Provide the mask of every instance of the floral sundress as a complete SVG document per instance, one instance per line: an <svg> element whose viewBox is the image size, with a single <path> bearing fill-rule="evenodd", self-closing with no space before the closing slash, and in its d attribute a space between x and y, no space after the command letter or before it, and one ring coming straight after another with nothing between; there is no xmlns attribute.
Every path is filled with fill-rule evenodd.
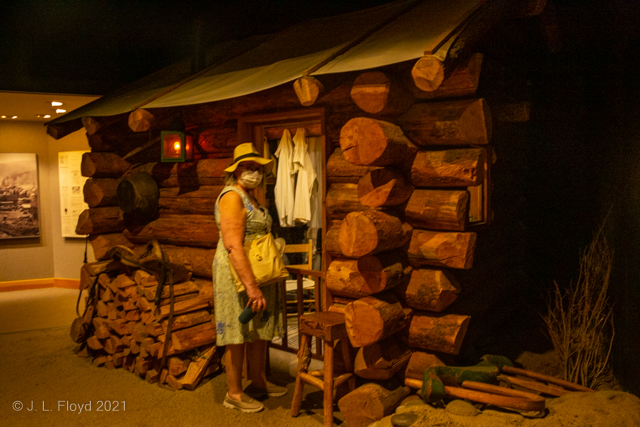
<svg viewBox="0 0 640 427"><path fill-rule="evenodd" d="M249 301L246 291L238 293L232 279L230 270L229 257L220 232L213 264L214 312L217 329L216 342L219 347L229 344L240 344L257 340L265 340L270 341L276 336L281 337L283 333L282 310L282 303L279 289L280 283L274 283L260 288L267 303L265 310L257 313L253 319L244 325L239 322L238 317ZM215 220L220 230L220 220L219 201L222 196L229 191L234 191L240 195L247 214L244 240L245 242L264 236L271 227L272 219L268 212L265 208L255 208L246 194L241 190L231 186L227 186L222 191L216 202L215 209Z"/></svg>

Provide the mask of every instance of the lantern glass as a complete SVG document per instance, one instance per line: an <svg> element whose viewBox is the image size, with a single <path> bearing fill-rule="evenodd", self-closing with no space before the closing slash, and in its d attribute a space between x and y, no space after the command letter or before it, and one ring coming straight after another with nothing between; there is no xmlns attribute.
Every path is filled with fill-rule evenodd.
<svg viewBox="0 0 640 427"><path fill-rule="evenodd" d="M193 159L193 145L191 136L179 131L161 131L161 150L162 148L161 157L162 162L182 162Z"/></svg>

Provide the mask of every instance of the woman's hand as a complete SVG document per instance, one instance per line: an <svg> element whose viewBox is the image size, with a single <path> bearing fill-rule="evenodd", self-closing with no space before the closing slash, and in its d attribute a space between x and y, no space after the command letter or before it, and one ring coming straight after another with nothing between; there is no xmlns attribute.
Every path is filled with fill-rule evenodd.
<svg viewBox="0 0 640 427"><path fill-rule="evenodd" d="M266 307L266 301L263 295L261 290L256 286L245 286L246 288L247 294L249 298L247 306L251 306L253 312L263 311Z"/></svg>

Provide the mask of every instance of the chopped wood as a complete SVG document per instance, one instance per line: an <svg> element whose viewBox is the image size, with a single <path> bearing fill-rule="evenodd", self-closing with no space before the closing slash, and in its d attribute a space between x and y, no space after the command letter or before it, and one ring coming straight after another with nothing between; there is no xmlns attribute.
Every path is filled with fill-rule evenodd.
<svg viewBox="0 0 640 427"><path fill-rule="evenodd" d="M387 290L399 285L404 281L406 275L410 272L411 268L407 266L407 261L397 252L388 252L379 256L365 256L358 259L334 259L327 270L325 282L327 288L331 291L332 295L343 296L354 298L358 298Z"/></svg>
<svg viewBox="0 0 640 427"><path fill-rule="evenodd" d="M463 269L468 269L472 267L475 249L476 233L470 232L440 232L415 229L412 234L409 245L408 254L410 263L415 267L427 265L442 267L447 267Z"/></svg>
<svg viewBox="0 0 640 427"><path fill-rule="evenodd" d="M374 383L368 383L359 387L341 398L338 402L338 406L345 418L345 420L349 427L366 427L375 422L380 420L385 417L394 413L395 409L399 406L403 399L409 395L410 391L408 387L400 387L392 391L390 391L378 384Z"/></svg>
<svg viewBox="0 0 640 427"><path fill-rule="evenodd" d="M398 218L379 211L369 210L349 213L342 222L339 235L339 245L342 253L348 257L360 257L398 248L404 245L411 236L412 228L409 224L403 223Z"/></svg>
<svg viewBox="0 0 640 427"><path fill-rule="evenodd" d="M359 377L372 380L385 380L390 378L397 372L406 366L412 353L410 349L406 344L396 337L392 336L377 343L368 346L364 346L359 349L354 360L354 373Z"/></svg>
<svg viewBox="0 0 640 427"><path fill-rule="evenodd" d="M408 200L414 189L413 185L407 182L403 174L396 170L391 168L383 168L368 173L358 181L358 197L362 205L370 207L397 206Z"/></svg>
<svg viewBox="0 0 640 427"><path fill-rule="evenodd" d="M443 230L464 231L468 225L469 219L469 193L465 190L436 190L416 189L411 195L407 203L404 208L404 215L403 219L414 227L435 230Z"/></svg>
<svg viewBox="0 0 640 427"><path fill-rule="evenodd" d="M101 341L95 336L90 336L87 340L86 342L89 348L93 350L99 350L104 348L104 347Z"/></svg>
<svg viewBox="0 0 640 427"><path fill-rule="evenodd" d="M89 235L89 241L92 246L95 259L100 260L110 259L109 252L113 246L123 246L132 249L135 245L125 238L122 233L110 233L108 234Z"/></svg>
<svg viewBox="0 0 640 427"><path fill-rule="evenodd" d="M190 359L178 357L179 356L168 357L167 363L168 369L170 374L176 377L187 371L188 367L191 363Z"/></svg>
<svg viewBox="0 0 640 427"><path fill-rule="evenodd" d="M134 132L143 132L147 131L153 127L156 123L155 117L152 113L147 110L139 108L129 113L128 124L129 128Z"/></svg>
<svg viewBox="0 0 640 427"><path fill-rule="evenodd" d="M423 381L425 370L432 366L445 366L445 364L436 356L432 354L420 351L414 351L411 355L405 371L405 378L411 378Z"/></svg>
<svg viewBox="0 0 640 427"><path fill-rule="evenodd" d="M409 181L417 187L452 187L475 186L482 184L484 180L484 171L487 158L487 150L482 148L463 148L456 149L433 151L418 151L411 165L406 167L410 170Z"/></svg>
<svg viewBox="0 0 640 427"><path fill-rule="evenodd" d="M404 135L413 143L419 146L440 145L485 145L490 142L492 131L492 118L490 110L484 99L470 99L464 100L431 102L415 104L408 112L396 118L395 122L401 128Z"/></svg>
<svg viewBox="0 0 640 427"><path fill-rule="evenodd" d="M212 345L201 352L196 359L191 362L184 376L180 381L183 387L188 390L194 390L205 375L206 372L209 367L215 366L217 371L220 361L220 357L216 351L216 346Z"/></svg>
<svg viewBox="0 0 640 427"><path fill-rule="evenodd" d="M117 155L112 153L89 152L82 155L81 168L81 175L85 177L98 178L120 178L131 166L131 164Z"/></svg>
<svg viewBox="0 0 640 427"><path fill-rule="evenodd" d="M408 320L406 314L397 298L392 294L388 293L384 293L373 296L368 296L355 301L347 305L345 309L345 324L348 336L351 343L354 347L360 347L370 345L380 341L405 328Z"/></svg>
<svg viewBox="0 0 640 427"><path fill-rule="evenodd" d="M396 289L396 293L402 302L412 308L437 312L441 312L455 301L460 291L460 286L451 273L445 270L420 268L412 271L410 280Z"/></svg>
<svg viewBox="0 0 640 427"><path fill-rule="evenodd" d="M476 92L478 87L483 57L482 53L476 53L469 56L469 58L456 66L448 77L445 77L435 90L431 90L435 85L431 85L428 77L425 73L429 72L428 62L422 62L416 63L416 77L422 80L426 80L425 83L428 90L423 90L416 86L413 95L418 98L425 98L429 99L467 97L473 96ZM439 64L435 64L436 75L439 68Z"/></svg>
<svg viewBox="0 0 640 427"><path fill-rule="evenodd" d="M326 167L327 178L326 178L328 183L346 183L357 184L360 178L373 171L380 168L376 166L369 166L355 165L348 161L344 156L342 149L337 147L329 157Z"/></svg>
<svg viewBox="0 0 640 427"><path fill-rule="evenodd" d="M295 92L302 106L309 106L313 105L320 94L324 91L324 87L320 81L313 77L309 76L304 76L295 80L293 86Z"/></svg>
<svg viewBox="0 0 640 427"><path fill-rule="evenodd" d="M340 146L346 159L355 165L378 166L388 166L401 163L417 151L417 147L407 138L400 127L392 123L374 119L361 117L349 120L342 128L340 134Z"/></svg>
<svg viewBox="0 0 640 427"><path fill-rule="evenodd" d="M369 71L361 74L357 77L353 84L350 95L356 105L364 111L371 114L390 115L398 115L407 111L415 101L413 96L405 85L399 80L388 74L378 71Z"/></svg>
<svg viewBox="0 0 640 427"><path fill-rule="evenodd" d="M348 183L334 183L328 188L326 198L326 205L327 215L333 220L342 220L348 213L370 209L369 207L362 205L358 197L358 187L357 183L352 184Z"/></svg>
<svg viewBox="0 0 640 427"><path fill-rule="evenodd" d="M122 232L125 228L125 224L122 210L118 206L112 207L102 207L86 209L80 214L76 228L76 233L81 235L111 233Z"/></svg>
<svg viewBox="0 0 640 427"><path fill-rule="evenodd" d="M454 314L442 315L427 315L423 313L414 313L409 324L407 342L410 346L431 351L457 355L462 345L468 326L470 320L469 316L458 315Z"/></svg>
<svg viewBox="0 0 640 427"><path fill-rule="evenodd" d="M86 180L83 189L84 200L90 208L104 206L112 206L117 205L117 189L119 182L116 178L91 178Z"/></svg>

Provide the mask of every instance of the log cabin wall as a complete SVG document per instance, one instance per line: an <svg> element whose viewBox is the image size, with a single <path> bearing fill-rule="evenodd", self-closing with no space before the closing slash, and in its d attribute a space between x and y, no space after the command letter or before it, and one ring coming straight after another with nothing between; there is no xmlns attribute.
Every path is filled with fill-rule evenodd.
<svg viewBox="0 0 640 427"><path fill-rule="evenodd" d="M358 350L356 369L361 378L386 379L407 365L411 356L424 361L428 354L454 364L466 358L475 363L474 346L511 311L502 304L518 290L510 288L499 269L505 265L492 256L500 238L493 238L489 201L491 194L490 167L496 158L491 145L493 122L489 103L476 95L483 57L474 53L453 70L436 91L425 92L416 87L411 76L411 64L398 64L371 71L308 78L244 97L175 109L137 110L128 115L83 119L91 150L83 158L82 173L89 178L83 192L90 208L79 217L77 233L88 235L98 261L84 268L82 286L87 287L103 273L113 245L125 246L140 256L150 240L157 239L171 262L187 268L198 291L191 292L192 298L211 297L212 262L219 234L212 210L223 185L223 171L232 161L233 147L242 142L237 125L245 116L298 111L309 106L324 109L325 161L323 206L323 265L326 288L325 308L345 312L351 342ZM118 208L117 187L121 180L142 171L151 173L159 188L158 210L154 217L141 222L128 217ZM120 265L97 282L104 293L118 276L127 273L137 286L135 291L120 297L142 302L121 306L116 315L102 307L101 315L134 318L133 310L143 315L146 335L119 335L133 345L159 346L148 332L162 329L162 319L149 318L148 291L134 272ZM181 111L188 130L196 136L198 142L193 163L160 163L159 143L160 130L167 127L177 110ZM193 334L207 334L206 346L215 341L215 328L207 327ZM200 323L214 323L213 300L205 306L193 305L213 315ZM99 343L93 357L107 357Z"/></svg>

